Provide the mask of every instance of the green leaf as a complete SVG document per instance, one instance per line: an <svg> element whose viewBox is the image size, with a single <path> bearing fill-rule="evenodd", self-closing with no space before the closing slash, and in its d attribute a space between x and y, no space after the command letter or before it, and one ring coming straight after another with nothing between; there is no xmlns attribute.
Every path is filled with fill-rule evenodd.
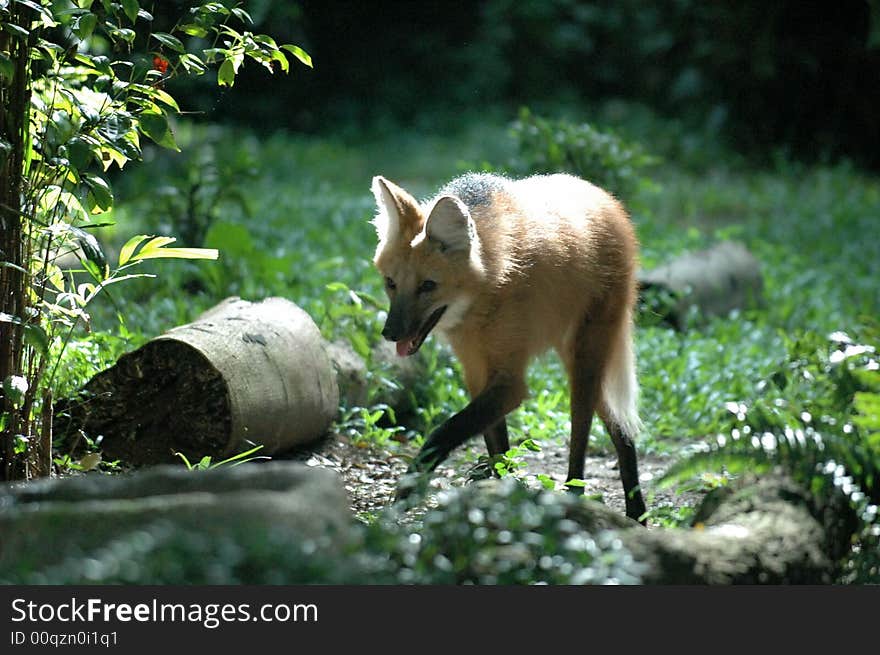
<svg viewBox="0 0 880 655"><path fill-rule="evenodd" d="M73 22L71 28L75 35L82 41L88 39L93 33L98 21L97 16L89 11L77 17Z"/></svg>
<svg viewBox="0 0 880 655"><path fill-rule="evenodd" d="M36 350L42 355L47 355L49 348L49 339L47 333L39 324L29 323L24 326L24 339L27 344Z"/></svg>
<svg viewBox="0 0 880 655"><path fill-rule="evenodd" d="M29 271L23 267L17 265L7 261L0 261L0 268L10 268L18 271L27 275L29 274ZM0 313L0 322L3 322L3 316L10 316L6 314Z"/></svg>
<svg viewBox="0 0 880 655"><path fill-rule="evenodd" d="M118 263L120 268L121 267L128 263L137 247L144 241L151 237L147 235L136 235L127 241L120 250Z"/></svg>
<svg viewBox="0 0 880 655"><path fill-rule="evenodd" d="M181 259L189 259L194 260L198 259L215 260L219 258L219 251L215 249L201 248L166 248L162 247L146 252L142 251L131 258L133 260L140 260L166 258Z"/></svg>
<svg viewBox="0 0 880 655"><path fill-rule="evenodd" d="M198 56L189 53L180 56L179 61L187 73L199 75L205 72L206 66L202 60Z"/></svg>
<svg viewBox="0 0 880 655"><path fill-rule="evenodd" d="M253 20L247 11L243 9L235 7L231 9L232 13L237 17L243 22L249 24L253 24Z"/></svg>
<svg viewBox="0 0 880 655"><path fill-rule="evenodd" d="M137 35L135 31L131 29L127 28L119 28L110 30L111 36L118 38L129 44L133 43Z"/></svg>
<svg viewBox="0 0 880 655"><path fill-rule="evenodd" d="M152 34L154 38L167 47L176 52L182 54L186 52L183 43L178 39L170 34L161 32L157 32Z"/></svg>
<svg viewBox="0 0 880 655"><path fill-rule="evenodd" d="M166 114L159 112L148 111L143 113L139 116L139 126L141 131L158 145L177 151L180 150L170 129Z"/></svg>
<svg viewBox="0 0 880 655"><path fill-rule="evenodd" d="M57 24L50 10L42 6L39 2L32 0L16 0L16 3L28 7L39 14L39 18L43 27L55 27ZM0 7L9 3L0 2Z"/></svg>
<svg viewBox="0 0 880 655"><path fill-rule="evenodd" d="M353 348L357 354L364 358L368 358L372 350L368 340L364 332L358 331L353 331L350 335L350 341Z"/></svg>
<svg viewBox="0 0 880 655"><path fill-rule="evenodd" d="M158 101L173 109L175 112L179 113L180 109L178 103L172 96L162 89L153 87L152 92L153 97Z"/></svg>
<svg viewBox="0 0 880 655"><path fill-rule="evenodd" d="M124 12L129 19L133 24L135 23L140 9L138 0L121 0L122 7Z"/></svg>
<svg viewBox="0 0 880 655"><path fill-rule="evenodd" d="M73 137L66 143L67 153L67 157L72 167L77 170L82 170L87 168L92 159L92 146L81 138L77 137ZM0 163L1 168L3 163Z"/></svg>
<svg viewBox="0 0 880 655"><path fill-rule="evenodd" d="M152 250L163 247L167 245L176 241L176 237L159 236L151 237L149 242L144 246L143 251L147 251Z"/></svg>
<svg viewBox="0 0 880 655"><path fill-rule="evenodd" d="M113 77L114 75L113 71L110 65L109 60L106 56L90 56L82 53L78 53L73 57L76 61L95 70L103 75Z"/></svg>
<svg viewBox="0 0 880 655"><path fill-rule="evenodd" d="M158 236L153 238L140 236L132 239L126 244L126 261L136 261L148 259L168 258L187 259L217 259L219 255L217 249L201 248L166 248L165 246L177 240L173 237ZM148 238L150 239L137 254L131 254L138 244Z"/></svg>
<svg viewBox="0 0 880 655"><path fill-rule="evenodd" d="M254 457L250 457L255 453L262 449L264 445L260 444L248 450L230 457L214 464L213 464L211 468L215 468L224 465L229 465L233 466L250 461L260 459L271 459L266 456Z"/></svg>
<svg viewBox="0 0 880 655"><path fill-rule="evenodd" d="M200 38L204 38L208 35L208 31L203 27L196 24L186 24L179 27L178 29L188 35L193 36Z"/></svg>
<svg viewBox="0 0 880 655"><path fill-rule="evenodd" d="M297 46L289 44L281 45L282 49L286 50L295 56L302 63L311 68L313 67L312 60L309 54L301 48Z"/></svg>
<svg viewBox="0 0 880 655"><path fill-rule="evenodd" d="M95 293L100 290L109 286L126 280L140 278L155 278L156 276L152 274L140 273L142 274L131 274L107 278L101 281L99 286L96 288Z"/></svg>
<svg viewBox="0 0 880 655"><path fill-rule="evenodd" d="M109 210L113 204L113 195L109 185L104 179L99 176L92 174L82 174L83 182L89 187L88 199L90 213L99 213Z"/></svg>
<svg viewBox="0 0 880 655"><path fill-rule="evenodd" d="M231 59L225 59L218 70L218 85L232 87L234 83L235 73L234 67Z"/></svg>
<svg viewBox="0 0 880 655"><path fill-rule="evenodd" d="M541 484L544 489L551 490L555 489L555 482L549 475L545 474L539 474L535 477Z"/></svg>
<svg viewBox="0 0 880 655"><path fill-rule="evenodd" d="M282 71L286 73L289 71L289 63L285 55L281 52L276 50L271 52L271 60L279 62Z"/></svg>
<svg viewBox="0 0 880 655"><path fill-rule="evenodd" d="M30 32L26 29L12 23L4 22L2 24L2 28L6 31L13 35L21 38L26 39L30 36Z"/></svg>
<svg viewBox="0 0 880 655"><path fill-rule="evenodd" d="M218 220L212 224L205 234L203 245L223 251L226 256L243 258L250 257L257 248L247 228L241 224Z"/></svg>
<svg viewBox="0 0 880 655"><path fill-rule="evenodd" d="M99 243L93 235L75 226L68 226L68 231L72 233L77 243L81 249L86 259L96 264L100 270L107 271L107 264L105 256ZM100 277L106 277L106 273Z"/></svg>

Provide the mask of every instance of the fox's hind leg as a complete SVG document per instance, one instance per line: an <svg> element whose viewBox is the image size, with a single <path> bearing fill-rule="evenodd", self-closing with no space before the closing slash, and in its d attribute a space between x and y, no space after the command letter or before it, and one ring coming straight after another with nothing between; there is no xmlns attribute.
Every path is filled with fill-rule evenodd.
<svg viewBox="0 0 880 655"><path fill-rule="evenodd" d="M585 319L560 353L567 367L571 391L571 436L567 480L583 478L586 451L594 414L598 408L611 437L618 455L619 466L624 489L627 516L636 520L645 512L645 505L639 488L636 453L632 438L612 416L602 400L602 384L609 366L617 365L614 348L620 343L621 331L618 323L601 320L593 321ZM583 487L570 486L569 490L579 493L583 493Z"/></svg>
<svg viewBox="0 0 880 655"><path fill-rule="evenodd" d="M571 423L571 432L567 480L581 480L584 474L584 464L591 426L596 407L600 399L602 374L608 337L604 333L603 326L584 319L559 353L566 366L570 385ZM568 489L575 493L583 493L583 487L571 485Z"/></svg>
<svg viewBox="0 0 880 655"><path fill-rule="evenodd" d="M626 515L637 520L646 512L646 506L639 485L639 479L636 450L632 437L626 433L620 423L616 422L604 404L599 410L599 414L617 451L619 470L625 494Z"/></svg>

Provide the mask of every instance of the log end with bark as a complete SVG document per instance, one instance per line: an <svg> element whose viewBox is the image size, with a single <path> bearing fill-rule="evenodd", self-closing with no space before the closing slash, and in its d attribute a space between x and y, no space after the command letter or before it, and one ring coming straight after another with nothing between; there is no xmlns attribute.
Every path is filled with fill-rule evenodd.
<svg viewBox="0 0 880 655"><path fill-rule="evenodd" d="M177 327L120 358L115 365L92 378L75 398L58 407L56 426L74 440L80 432L95 440L99 438L105 459L118 459L137 465L177 461L178 451L192 461L208 456L215 460L246 450L250 444L262 445L261 454L271 455L314 441L325 432L338 412L339 395L334 371L317 326L303 310L283 298L269 298L257 304L231 297L187 325Z"/></svg>

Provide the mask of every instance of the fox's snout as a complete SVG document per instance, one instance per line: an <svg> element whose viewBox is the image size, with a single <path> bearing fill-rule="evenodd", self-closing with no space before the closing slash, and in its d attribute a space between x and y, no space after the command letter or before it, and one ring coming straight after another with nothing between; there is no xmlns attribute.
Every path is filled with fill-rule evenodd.
<svg viewBox="0 0 880 655"><path fill-rule="evenodd" d="M392 325L390 319L386 321L381 333L383 338L389 341L398 341L403 337L401 329L396 325Z"/></svg>
<svg viewBox="0 0 880 655"><path fill-rule="evenodd" d="M398 300L398 302L391 302L387 318L381 333L386 340L397 342L412 335L418 327L411 325L415 322L410 319L410 313L403 303Z"/></svg>
<svg viewBox="0 0 880 655"><path fill-rule="evenodd" d="M386 321L386 323L382 330L381 334L383 338L389 341L395 341L399 339L399 335Z"/></svg>

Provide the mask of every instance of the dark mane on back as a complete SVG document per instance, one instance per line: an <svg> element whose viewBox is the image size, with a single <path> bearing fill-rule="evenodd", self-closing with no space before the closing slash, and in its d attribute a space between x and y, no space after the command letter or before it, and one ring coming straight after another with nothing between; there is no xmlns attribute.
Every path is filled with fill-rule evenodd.
<svg viewBox="0 0 880 655"><path fill-rule="evenodd" d="M487 173L467 173L449 182L440 190L438 195L452 195L457 197L470 209L489 204L493 194L506 190L511 180L498 175Z"/></svg>

